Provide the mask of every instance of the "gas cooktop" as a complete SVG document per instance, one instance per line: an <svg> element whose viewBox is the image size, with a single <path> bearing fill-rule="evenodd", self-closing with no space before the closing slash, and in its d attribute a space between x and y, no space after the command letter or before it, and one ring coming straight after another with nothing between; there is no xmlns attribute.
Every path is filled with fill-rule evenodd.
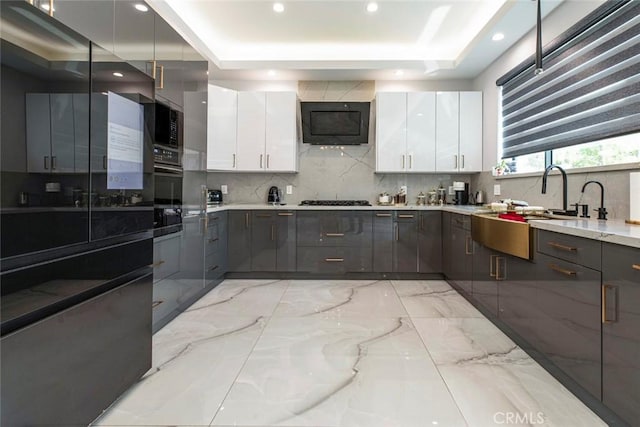
<svg viewBox="0 0 640 427"><path fill-rule="evenodd" d="M372 206L369 202L365 200L305 200L300 202L300 206Z"/></svg>

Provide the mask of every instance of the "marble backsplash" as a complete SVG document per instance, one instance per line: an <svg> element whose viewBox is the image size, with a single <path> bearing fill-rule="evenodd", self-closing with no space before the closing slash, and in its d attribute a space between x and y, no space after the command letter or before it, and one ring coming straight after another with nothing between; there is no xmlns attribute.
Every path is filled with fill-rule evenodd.
<svg viewBox="0 0 640 427"><path fill-rule="evenodd" d="M604 204L609 214L608 219L628 219L630 207L629 180L630 170L571 173L567 174L567 198L569 206L574 203L588 204L591 218L597 218L597 212L592 211L600 206L600 188L595 184L590 184L585 190L584 194L581 193L582 186L588 181L593 180L601 182L604 187ZM548 208L562 208L562 177L557 171L553 171L548 178L546 195L541 193L542 183L542 173L536 176L517 178L512 177L497 179L488 172L477 174L472 177L471 184L472 189L485 191L488 202L496 201L507 198L527 201L530 205L541 206ZM500 184L501 196L493 196L493 189L495 184Z"/></svg>

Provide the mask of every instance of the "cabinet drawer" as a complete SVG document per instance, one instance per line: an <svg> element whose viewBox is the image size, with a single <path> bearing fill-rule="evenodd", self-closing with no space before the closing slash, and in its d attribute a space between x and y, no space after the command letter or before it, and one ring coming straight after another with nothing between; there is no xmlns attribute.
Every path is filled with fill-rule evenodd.
<svg viewBox="0 0 640 427"><path fill-rule="evenodd" d="M311 211L298 213L297 233L297 246L364 247L370 248L372 244L373 222L371 212L342 211L326 212Z"/></svg>
<svg viewBox="0 0 640 427"><path fill-rule="evenodd" d="M463 229L469 231L471 230L471 220L470 216L466 215L452 213L450 221L451 221L451 227L454 227Z"/></svg>
<svg viewBox="0 0 640 427"><path fill-rule="evenodd" d="M205 256L205 278L217 277L225 273L227 269L227 258L225 252L220 252Z"/></svg>
<svg viewBox="0 0 640 427"><path fill-rule="evenodd" d="M226 250L226 242L222 240L222 236L219 232L217 227L209 227L205 235L205 255L213 254L222 250Z"/></svg>
<svg viewBox="0 0 640 427"><path fill-rule="evenodd" d="M599 271L601 270L601 243L598 241L570 235L542 230L538 230L537 247L537 251L560 259L578 264Z"/></svg>
<svg viewBox="0 0 640 427"><path fill-rule="evenodd" d="M299 247L297 253L297 271L301 272L324 273L366 272L372 271L372 252L371 248L334 247L323 247L319 248L309 247Z"/></svg>

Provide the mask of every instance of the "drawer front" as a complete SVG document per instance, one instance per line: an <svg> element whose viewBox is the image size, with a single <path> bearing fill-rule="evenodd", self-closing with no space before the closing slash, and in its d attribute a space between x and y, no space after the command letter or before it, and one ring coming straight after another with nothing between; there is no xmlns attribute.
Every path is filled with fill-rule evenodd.
<svg viewBox="0 0 640 427"><path fill-rule="evenodd" d="M373 235L373 219L371 212L344 211L327 212L298 212L297 237L297 246L362 247L371 247Z"/></svg>
<svg viewBox="0 0 640 427"><path fill-rule="evenodd" d="M301 272L322 273L333 273L337 274L349 272L372 272L372 252L371 248L334 247L323 247L319 248L311 247L299 247L297 253L297 271Z"/></svg>
<svg viewBox="0 0 640 427"><path fill-rule="evenodd" d="M218 277L223 274L227 271L227 258L226 253L223 251L219 252L205 256L205 279L209 280Z"/></svg>
<svg viewBox="0 0 640 427"><path fill-rule="evenodd" d="M542 230L538 230L537 247L537 251L560 259L578 264L596 270L601 271L601 242L580 237Z"/></svg>
<svg viewBox="0 0 640 427"><path fill-rule="evenodd" d="M461 228L465 230L470 231L471 229L471 216L453 213L451 215L451 227Z"/></svg>

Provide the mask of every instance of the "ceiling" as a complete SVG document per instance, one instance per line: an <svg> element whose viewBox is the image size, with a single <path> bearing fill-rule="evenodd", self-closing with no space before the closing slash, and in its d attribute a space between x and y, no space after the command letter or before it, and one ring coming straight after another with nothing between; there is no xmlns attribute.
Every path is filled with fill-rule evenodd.
<svg viewBox="0 0 640 427"><path fill-rule="evenodd" d="M367 11L368 1L336 0L280 0L285 10L279 13L273 9L274 2L265 0L146 0L149 4L189 42L212 63L210 78L224 80L382 80L465 79L474 78L512 45L535 26L536 2L531 0L379 0L377 12ZM542 4L543 17L560 4L562 0L545 0ZM500 41L492 41L492 36L499 31L506 37Z"/></svg>

